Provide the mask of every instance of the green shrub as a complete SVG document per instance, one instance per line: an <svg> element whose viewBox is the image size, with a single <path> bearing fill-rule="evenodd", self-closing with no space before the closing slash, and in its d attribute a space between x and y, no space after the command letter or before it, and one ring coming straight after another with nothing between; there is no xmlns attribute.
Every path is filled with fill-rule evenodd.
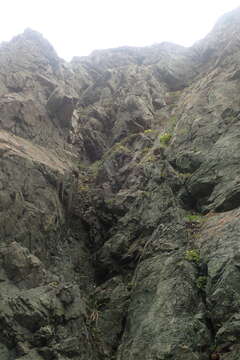
<svg viewBox="0 0 240 360"><path fill-rule="evenodd" d="M164 146L168 145L172 137L172 134L168 133L163 133L165 134L160 135L160 144Z"/></svg>
<svg viewBox="0 0 240 360"><path fill-rule="evenodd" d="M199 276L196 280L196 285L199 289L204 290L205 290L207 282L207 277L205 276Z"/></svg>
<svg viewBox="0 0 240 360"><path fill-rule="evenodd" d="M187 250L185 254L185 258L186 260L194 263L198 265L199 264L201 259L200 256L199 251L195 249L191 250Z"/></svg>
<svg viewBox="0 0 240 360"><path fill-rule="evenodd" d="M185 221L189 223L201 223L203 221L203 217L202 215L198 215L190 214L191 215L187 215L185 218Z"/></svg>

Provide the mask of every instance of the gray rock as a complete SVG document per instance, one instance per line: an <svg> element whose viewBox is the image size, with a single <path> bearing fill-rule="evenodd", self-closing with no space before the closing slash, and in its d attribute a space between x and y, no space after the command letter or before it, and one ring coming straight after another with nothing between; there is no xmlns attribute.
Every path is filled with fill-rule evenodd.
<svg viewBox="0 0 240 360"><path fill-rule="evenodd" d="M239 172L239 72L239 8L220 20L209 35L189 49L168 43L143 48L129 47L95 51L89 57L75 58L69 64L59 58L51 45L39 34L31 30L0 46L0 332L0 359L90 360L113 359L168 360L207 360L218 356L222 359L239 360L239 280L240 259L238 246L240 193Z"/></svg>

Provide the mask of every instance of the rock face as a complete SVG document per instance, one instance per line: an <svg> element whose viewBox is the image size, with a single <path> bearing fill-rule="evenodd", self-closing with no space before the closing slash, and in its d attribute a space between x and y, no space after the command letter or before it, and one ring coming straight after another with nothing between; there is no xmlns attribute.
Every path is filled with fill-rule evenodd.
<svg viewBox="0 0 240 360"><path fill-rule="evenodd" d="M0 360L69 360L127 360L206 360L210 359L239 360L240 346L240 248L239 244L240 194L240 103L239 99L240 81L240 8L222 17L208 36L188 49L173 44L165 43L146 48L126 47L93 52L89 57L75 58L69 64L60 59L50 44L39 34L31 30L0 46L0 330Z"/></svg>

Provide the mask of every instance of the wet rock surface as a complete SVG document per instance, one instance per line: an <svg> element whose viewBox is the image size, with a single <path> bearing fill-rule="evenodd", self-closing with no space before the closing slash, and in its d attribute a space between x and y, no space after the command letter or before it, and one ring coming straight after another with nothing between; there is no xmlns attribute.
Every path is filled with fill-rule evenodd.
<svg viewBox="0 0 240 360"><path fill-rule="evenodd" d="M0 360L66 360L71 359L116 360L206 360L210 359L239 360L240 302L240 279L239 218L240 194L239 161L240 117L239 89L240 85L239 42L240 13L238 9L221 18L209 35L189 49L173 44L165 43L146 48L127 47L93 52L89 57L75 58L69 64L60 59L50 44L39 34L30 30L0 46L0 319Z"/></svg>

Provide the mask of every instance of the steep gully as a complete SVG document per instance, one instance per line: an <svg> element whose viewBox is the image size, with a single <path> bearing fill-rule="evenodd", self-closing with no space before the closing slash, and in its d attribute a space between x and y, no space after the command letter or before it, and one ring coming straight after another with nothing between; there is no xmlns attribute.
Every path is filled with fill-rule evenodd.
<svg viewBox="0 0 240 360"><path fill-rule="evenodd" d="M58 58L53 48L39 33L29 30L0 47L0 229L1 235L0 258L0 359L42 360L57 359L122 359L175 360L209 359L239 360L240 303L239 194L239 80L240 68L239 39L240 13L238 9L221 18L212 31L205 39L188 49L173 44L165 43L146 48L121 48L95 52L88 57L76 58L69 64Z"/></svg>

